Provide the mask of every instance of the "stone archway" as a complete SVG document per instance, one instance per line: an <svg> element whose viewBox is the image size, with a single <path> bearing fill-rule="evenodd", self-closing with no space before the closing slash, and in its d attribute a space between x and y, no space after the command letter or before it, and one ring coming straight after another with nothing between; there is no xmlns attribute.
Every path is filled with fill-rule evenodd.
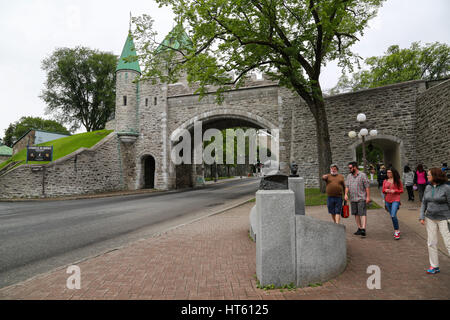
<svg viewBox="0 0 450 320"><path fill-rule="evenodd" d="M191 143L194 144L194 137L193 135L195 122L202 121L202 138L205 130L212 128L220 130L228 128L239 127L249 127L257 129L265 129L269 132L274 129L278 129L277 125L261 117L250 112L243 111L235 108L221 108L202 113L195 116L184 122L173 130L169 138L172 149L178 141L177 137L181 134L184 129L191 133ZM169 174L175 175L171 181L175 181L175 188L191 187L196 185L200 178L204 178L205 169L203 165L186 164L174 165L170 160L170 165ZM192 145L192 153L195 152ZM190 177L185 176L190 173ZM180 177L181 173L185 177Z"/></svg>
<svg viewBox="0 0 450 320"><path fill-rule="evenodd" d="M370 143L384 151L383 152L383 161L386 166L390 165L390 164L400 172L402 172L404 165L408 164L408 159L406 159L404 148L402 140L394 136L378 134L378 135L374 137L370 137L370 136L366 138L366 146ZM352 157L356 162L356 149L363 143L359 138L358 141L349 146L352 152Z"/></svg>
<svg viewBox="0 0 450 320"><path fill-rule="evenodd" d="M170 141L173 141L179 134L183 130L190 130L193 128L195 121L210 122L222 120L232 120L243 121L254 125L255 127L267 129L275 129L279 128L279 126L267 120L260 116L254 114L250 112L245 111L235 108L221 108L205 112L195 116L184 122L174 130L170 136Z"/></svg>

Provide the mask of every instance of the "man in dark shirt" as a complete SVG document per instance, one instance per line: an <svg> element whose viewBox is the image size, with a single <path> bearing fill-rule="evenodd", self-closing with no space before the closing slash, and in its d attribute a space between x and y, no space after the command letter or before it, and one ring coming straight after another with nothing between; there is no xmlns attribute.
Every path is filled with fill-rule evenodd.
<svg viewBox="0 0 450 320"><path fill-rule="evenodd" d="M332 164L330 167L330 174L323 175L322 178L326 183L327 203L328 211L332 216L333 221L339 224L340 220L340 216L342 208L342 194L345 189L344 176L338 173L338 168L336 164Z"/></svg>

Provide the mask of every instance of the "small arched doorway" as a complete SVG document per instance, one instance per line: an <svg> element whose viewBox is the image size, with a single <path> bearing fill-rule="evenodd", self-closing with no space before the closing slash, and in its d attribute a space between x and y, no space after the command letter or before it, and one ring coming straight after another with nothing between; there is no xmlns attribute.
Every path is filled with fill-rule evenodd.
<svg viewBox="0 0 450 320"><path fill-rule="evenodd" d="M391 165L395 168L400 172L403 170L403 166L407 163L407 159L405 158L402 141L396 137L384 135L379 135L375 137L369 137L366 141L366 153L368 157L371 150L377 151L381 154L377 158L375 162L381 162L387 167ZM354 143L351 147L353 151L353 159L361 163L362 163L362 145L360 139L358 142ZM373 164L370 160L368 164Z"/></svg>
<svg viewBox="0 0 450 320"><path fill-rule="evenodd" d="M149 155L143 157L144 178L144 186L142 186L146 189L150 189L154 188L155 176L155 160L153 156Z"/></svg>

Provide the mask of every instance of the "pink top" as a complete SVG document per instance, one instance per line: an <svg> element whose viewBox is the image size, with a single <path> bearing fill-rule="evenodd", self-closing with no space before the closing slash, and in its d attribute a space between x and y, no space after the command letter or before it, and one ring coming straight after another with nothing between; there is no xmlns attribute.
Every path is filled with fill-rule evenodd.
<svg viewBox="0 0 450 320"><path fill-rule="evenodd" d="M424 171L422 172L416 171L417 177L417 184L426 184L425 176L426 172Z"/></svg>
<svg viewBox="0 0 450 320"><path fill-rule="evenodd" d="M385 195L385 201L391 203L396 202L394 201L400 202L400 194L404 192L402 183L400 182L399 189L394 183L390 183L387 178L385 181L384 179L382 191ZM389 193L391 192L387 190L392 190L396 191L393 193Z"/></svg>

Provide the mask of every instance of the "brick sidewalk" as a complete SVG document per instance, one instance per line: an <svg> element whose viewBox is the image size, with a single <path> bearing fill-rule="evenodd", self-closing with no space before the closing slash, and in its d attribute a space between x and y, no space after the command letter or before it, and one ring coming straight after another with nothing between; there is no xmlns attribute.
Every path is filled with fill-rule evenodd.
<svg viewBox="0 0 450 320"><path fill-rule="evenodd" d="M278 289L265 291L256 287L255 244L248 238L249 212L254 203L248 203L218 215L212 216L172 230L162 235L133 243L128 246L79 263L81 270L81 290L70 290L66 288L66 267L0 290L0 299L424 299L450 299L450 258L441 254L441 273L436 275L426 275L425 270L428 265L427 242L405 223L402 224L402 239L398 241L393 240L392 222L388 214L382 209L368 211L367 238L362 238L353 235L355 223L352 218L343 220L347 230L348 266L340 276L317 287L309 287L292 291ZM378 265L381 270L381 290L367 290L366 281L369 276L366 272L368 265ZM325 206L307 207L307 214L316 218L330 220Z"/></svg>

